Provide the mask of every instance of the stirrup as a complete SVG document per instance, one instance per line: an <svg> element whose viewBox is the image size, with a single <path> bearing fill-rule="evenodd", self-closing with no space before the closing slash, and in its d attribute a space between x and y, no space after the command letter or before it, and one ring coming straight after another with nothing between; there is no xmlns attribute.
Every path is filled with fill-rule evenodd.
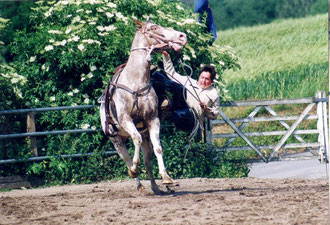
<svg viewBox="0 0 330 225"><path fill-rule="evenodd" d="M104 105L105 101L105 94L103 94L98 98L97 102L99 103L103 103Z"/></svg>
<svg viewBox="0 0 330 225"><path fill-rule="evenodd" d="M111 137L113 137L118 135L118 131L116 127L112 124L109 124L108 127L108 133L109 131L108 135L106 132L105 134Z"/></svg>
<svg viewBox="0 0 330 225"><path fill-rule="evenodd" d="M163 100L160 106L161 111L169 111L170 107L170 99L166 96Z"/></svg>

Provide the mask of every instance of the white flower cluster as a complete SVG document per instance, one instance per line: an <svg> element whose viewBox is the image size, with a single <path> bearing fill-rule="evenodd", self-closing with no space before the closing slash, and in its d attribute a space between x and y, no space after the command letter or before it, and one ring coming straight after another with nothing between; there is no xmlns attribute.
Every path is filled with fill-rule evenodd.
<svg viewBox="0 0 330 225"><path fill-rule="evenodd" d="M187 19L183 19L179 22L177 22L177 25L182 26L186 25L187 24L199 24L195 19L189 18Z"/></svg>
<svg viewBox="0 0 330 225"><path fill-rule="evenodd" d="M10 68L2 65L0 65L0 67L5 68L7 70L9 70L9 72L5 73L0 73L1 76L7 79L12 83L10 84L20 85L24 85L27 81L27 79L23 76L11 71Z"/></svg>
<svg viewBox="0 0 330 225"><path fill-rule="evenodd" d="M90 79L94 76L92 72L98 69L97 68L97 67L93 65L91 65L90 68L91 73L90 71L87 75L83 73L81 75L81 81L83 81L87 79Z"/></svg>
<svg viewBox="0 0 330 225"><path fill-rule="evenodd" d="M117 28L113 25L108 25L110 26L103 26L105 27L101 26L97 26L96 28L100 31L102 32L103 31L112 31L116 29Z"/></svg>
<svg viewBox="0 0 330 225"><path fill-rule="evenodd" d="M194 49L188 45L186 45L186 47L190 52L191 56L194 58L196 58L196 54Z"/></svg>
<svg viewBox="0 0 330 225"><path fill-rule="evenodd" d="M160 2L160 0L147 0L148 3L154 6L157 6Z"/></svg>
<svg viewBox="0 0 330 225"><path fill-rule="evenodd" d="M74 89L74 90L67 93L68 96L73 96L75 94L79 93L79 90L78 89Z"/></svg>
<svg viewBox="0 0 330 225"><path fill-rule="evenodd" d="M43 64L41 67L41 69L47 72L49 71L49 66L46 66L46 64Z"/></svg>
<svg viewBox="0 0 330 225"><path fill-rule="evenodd" d="M86 94L81 95L83 96L84 100L83 102L86 104L88 104L90 101L89 96Z"/></svg>
<svg viewBox="0 0 330 225"><path fill-rule="evenodd" d="M91 72L86 75L83 73L81 76L81 81L83 81L87 79L90 79L94 76L92 72Z"/></svg>
<svg viewBox="0 0 330 225"><path fill-rule="evenodd" d="M105 26L97 25L98 17L91 17L89 14L93 13L92 10L87 10L79 7L76 11L76 15L69 14L65 17L71 19L71 24L67 27L62 30L55 29L47 31L50 34L55 34L55 40L50 41L51 44L45 46L43 51L50 51L54 50L56 46L65 46L69 42L81 42L76 45L78 50L82 51L86 50L86 44L96 44L101 45L100 41L89 39L80 41L79 33L83 30L83 27L86 23L90 26L95 26L98 31L98 36L105 36L110 35L110 32L116 30L116 26L112 25ZM125 16L120 12L116 11L117 5L109 0L61 0L56 2L49 2L49 4L53 4L52 7L44 7L46 11L45 13L45 17L49 17L54 13L61 11L64 11L68 4L73 4L78 6L84 4L88 4L93 5L98 4L96 9L98 13L104 14L107 19L114 18L118 21L123 21L127 26L129 18ZM71 33L71 37L63 38L63 34L67 35ZM156 1L150 1L156 4L159 1L155 0ZM74 47L70 49L73 51ZM61 35L61 39L59 36L56 35Z"/></svg>
<svg viewBox="0 0 330 225"><path fill-rule="evenodd" d="M53 34L63 34L63 32L58 30L49 30L48 33Z"/></svg>
<svg viewBox="0 0 330 225"><path fill-rule="evenodd" d="M83 43L93 44L94 43L98 44L100 47L101 44L102 43L96 40L88 39L86 40L82 40Z"/></svg>
<svg viewBox="0 0 330 225"><path fill-rule="evenodd" d="M90 126L90 124L88 124L84 123L86 124L81 124L80 127L82 129L86 129L91 128L92 130L96 130L96 126Z"/></svg>

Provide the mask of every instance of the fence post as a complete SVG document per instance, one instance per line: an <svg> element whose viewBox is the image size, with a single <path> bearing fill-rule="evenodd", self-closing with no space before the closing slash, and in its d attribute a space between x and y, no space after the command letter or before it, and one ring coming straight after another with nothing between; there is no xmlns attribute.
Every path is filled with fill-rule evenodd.
<svg viewBox="0 0 330 225"><path fill-rule="evenodd" d="M330 161L329 160L329 154L328 150L329 146L329 141L328 139L329 135L328 131L327 114L327 110L326 101L322 102L322 108L323 120L324 138L324 142L325 152L324 150L326 162ZM326 95L324 91L322 91L322 99L325 99L326 97Z"/></svg>
<svg viewBox="0 0 330 225"><path fill-rule="evenodd" d="M209 149L212 145L212 125L210 119L206 118L204 124L204 143L206 143Z"/></svg>
<svg viewBox="0 0 330 225"><path fill-rule="evenodd" d="M323 164L325 157L325 139L324 135L325 135L324 131L323 114L323 104L321 101L317 103L317 114L318 118L317 123L317 128L319 132L318 141L319 145L320 143L319 151L320 159ZM321 91L317 91L315 97L316 98L321 98L322 96L322 95Z"/></svg>
<svg viewBox="0 0 330 225"><path fill-rule="evenodd" d="M28 112L27 115L27 131L28 133L32 132L36 132L35 123L34 112ZM38 156L38 153L36 141L36 137L28 137L28 140L34 157Z"/></svg>

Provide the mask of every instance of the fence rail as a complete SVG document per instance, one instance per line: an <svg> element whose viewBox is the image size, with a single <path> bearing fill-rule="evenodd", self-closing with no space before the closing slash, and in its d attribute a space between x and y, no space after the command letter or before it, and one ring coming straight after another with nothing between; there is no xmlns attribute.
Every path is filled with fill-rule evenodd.
<svg viewBox="0 0 330 225"><path fill-rule="evenodd" d="M299 148L318 148L322 159L328 159L327 147L328 147L328 140L327 113L326 104L329 100L325 96L324 92L318 92L313 98L291 99L262 100L256 101L240 101L221 103L220 105L220 115L222 119L213 121L207 120L204 134L204 138L207 143L211 145L214 140L220 138L224 138L228 139L224 145L215 149L218 151L254 150L265 162L269 162L280 149ZM0 111L0 115L5 115L23 113L27 113L27 133L7 134L0 135L0 140L4 139L28 137L33 155L34 156L26 159L8 159L0 160L0 164L13 163L27 161L38 161L51 158L55 156L38 156L38 150L36 144L36 136L52 135L74 133L90 133L102 131L100 129L86 129L64 130L36 132L35 124L34 113L39 112L43 112L65 110L80 110L98 107L95 105L82 105L80 106L72 106L52 107L28 109L6 110ZM252 122L261 123L262 122L278 121L286 130L277 131L244 132L242 129ZM278 105L287 105L289 104L308 104L304 111L300 115L280 116L269 106ZM255 107L250 114L245 118L230 118L225 115L221 108L232 107L247 107ZM261 145L259 146L256 145L248 138L257 136L282 136L281 140L276 144ZM317 121L317 129L297 130L298 125L305 120L313 120ZM227 124L235 131L232 133L225 133L219 134L213 133L213 126ZM303 134L318 134L318 143L308 143L299 135ZM247 146L231 146L232 142L238 137L242 138L247 144ZM82 157L91 155L94 153L85 153L83 154L62 155L63 158L74 157ZM262 106L271 116L256 117ZM268 158L260 151L263 149L273 149L271 154ZM299 143L285 143L290 136L293 136ZM308 114L311 110L315 105L317 114ZM116 155L116 151L107 151L105 155ZM292 125L287 124L286 121L295 121Z"/></svg>
<svg viewBox="0 0 330 225"><path fill-rule="evenodd" d="M98 107L95 105L82 105L78 106L69 106L53 107L35 108L28 109L24 109L6 110L0 111L0 115L4 115L20 113L38 112L54 111L69 110L73 110L93 108Z"/></svg>
<svg viewBox="0 0 330 225"><path fill-rule="evenodd" d="M34 157L27 158L21 159L6 159L0 160L0 164L16 163L21 162L40 161L54 157L59 157L57 156L38 156L38 152L36 142L36 137L40 136L51 135L67 134L72 133L93 133L101 131L101 129L84 129L62 130L50 131L36 132L35 124L34 113L54 111L71 110L77 110L88 109L97 107L97 105L82 105L78 106L70 106L52 107L38 108L24 109L6 110L0 111L0 115L6 115L22 113L27 113L27 133L6 134L0 135L0 139L20 138L27 137L29 138L30 146ZM94 155L94 153L79 153L75 154L68 154L60 155L60 157L65 158L72 158L83 157L87 156ZM117 155L116 151L107 151L103 153L106 155Z"/></svg>
<svg viewBox="0 0 330 225"><path fill-rule="evenodd" d="M269 100L247 101L239 101L224 103L220 104L220 115L222 119L210 122L206 135L208 135L207 141L211 146L215 139L223 138L227 139L222 147L216 148L216 151L253 150L266 162L269 162L280 149L297 148L318 148L321 159L328 159L328 134L327 120L328 118L326 105L329 99L325 97L325 93L318 91L314 98L290 99ZM264 122L272 122L276 121L284 127L286 131L271 131L249 132L244 132L243 129L245 127L251 122L259 123ZM308 104L300 115L280 116L270 107L276 105L289 105L292 104ZM245 118L228 118L221 109L227 107L254 107L251 113ZM256 137L260 136L282 136L279 142L276 144L261 145L257 146L248 137ZM235 131L232 133L225 133L217 134L213 133L213 126L227 124ZM307 130L297 129L298 125L304 120L312 120L316 121L317 129L305 129ZM299 135L303 134L318 134L318 143L308 143ZM233 141L238 137L240 137L246 142L247 146L232 146ZM263 107L270 116L256 117L256 116ZM286 142L292 135L299 143L294 143L286 144ZM263 149L271 149L273 150L268 157L260 151ZM316 114L310 114L310 111L316 107ZM290 125L285 121L293 121L292 125Z"/></svg>

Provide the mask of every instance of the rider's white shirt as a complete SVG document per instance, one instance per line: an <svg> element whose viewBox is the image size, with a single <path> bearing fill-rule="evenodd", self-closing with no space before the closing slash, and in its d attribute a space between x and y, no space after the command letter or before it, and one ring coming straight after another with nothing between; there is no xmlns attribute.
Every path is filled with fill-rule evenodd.
<svg viewBox="0 0 330 225"><path fill-rule="evenodd" d="M201 126L204 121L205 116L212 120L216 119L219 113L219 96L217 91L211 84L207 89L203 89L198 85L198 81L192 79L187 76L183 76L177 73L174 68L170 56L163 56L163 62L165 71L170 79L185 86L187 90L187 103L190 107L194 109L198 115ZM210 109L210 113L205 113L203 109L201 108L199 103L198 98L207 105ZM195 96L197 92L198 97Z"/></svg>

